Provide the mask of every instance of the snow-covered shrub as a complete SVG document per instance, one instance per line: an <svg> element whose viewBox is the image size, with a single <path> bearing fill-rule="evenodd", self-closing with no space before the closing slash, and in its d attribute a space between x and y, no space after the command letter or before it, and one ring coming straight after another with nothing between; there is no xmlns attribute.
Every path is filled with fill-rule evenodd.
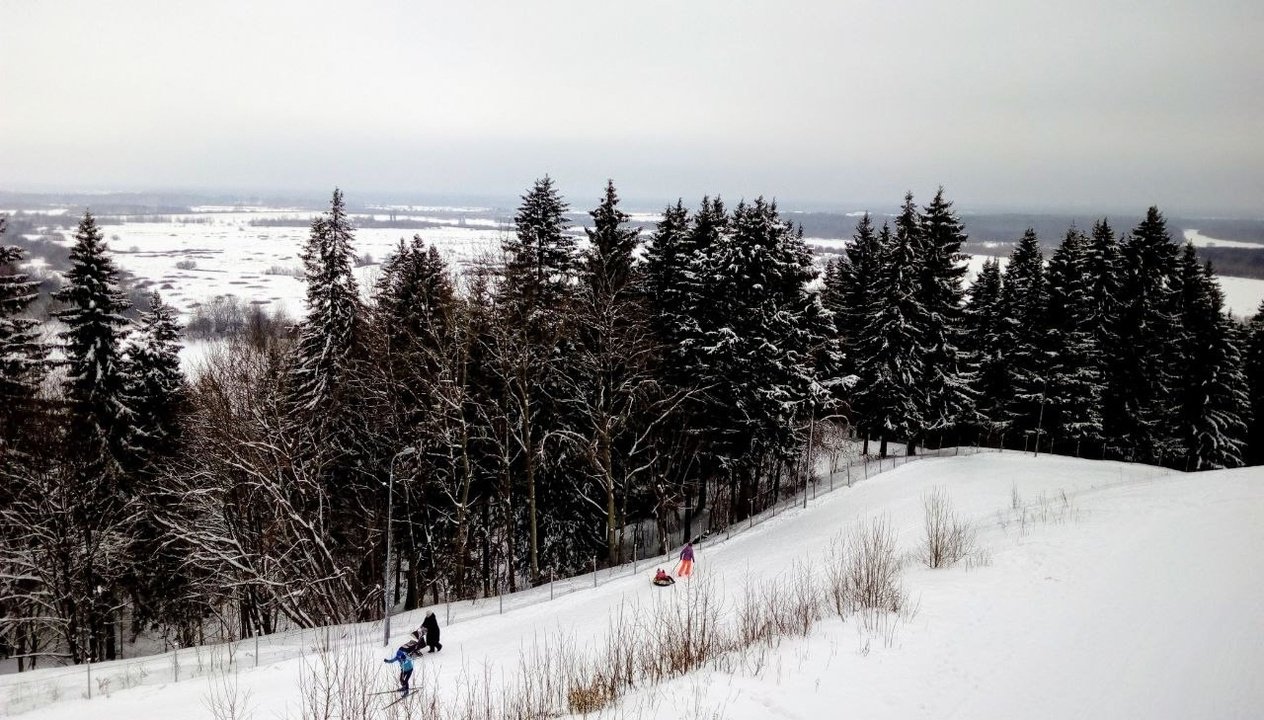
<svg viewBox="0 0 1264 720"><path fill-rule="evenodd" d="M920 552L920 558L930 569L948 567L966 558L973 552L975 543L975 533L970 524L961 520L953 511L947 492L941 487L937 487L923 497L925 538Z"/></svg>
<svg viewBox="0 0 1264 720"><path fill-rule="evenodd" d="M175 268L182 270L191 270L196 269L197 265L196 261L191 259L185 259L175 262Z"/></svg>
<svg viewBox="0 0 1264 720"><path fill-rule="evenodd" d="M381 661L365 652L362 645L353 645L344 649L319 654L308 658L304 672L300 673L301 720L367 720L378 717L379 703L373 693L381 683ZM424 669L418 668L413 677L413 686L423 684Z"/></svg>
<svg viewBox="0 0 1264 720"><path fill-rule="evenodd" d="M897 552L895 533L888 519L884 517L875 517L868 523L854 527L847 538L842 577L845 584L845 595L853 609L864 610L875 610L897 613L906 607L907 601L901 582L901 563Z"/></svg>
<svg viewBox="0 0 1264 720"><path fill-rule="evenodd" d="M251 691L241 687L238 681L238 674L235 670L231 672L208 676L208 691L203 699L203 703L215 720L248 720L254 716L254 709L251 702Z"/></svg>

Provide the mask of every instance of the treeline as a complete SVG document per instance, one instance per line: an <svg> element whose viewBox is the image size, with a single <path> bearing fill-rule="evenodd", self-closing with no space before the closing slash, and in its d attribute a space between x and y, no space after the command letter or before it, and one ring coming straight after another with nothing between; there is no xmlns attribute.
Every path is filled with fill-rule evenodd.
<svg viewBox="0 0 1264 720"><path fill-rule="evenodd" d="M928 442L976 443L1166 465L1187 471L1231 467L1259 460L1264 444L1247 441L1264 383L1259 364L1264 345L1259 315L1245 328L1228 314L1211 264L1199 264L1193 245L1174 244L1160 211L1152 207L1132 231L1121 236L1103 219L1087 234L1071 227L1046 263L1036 232L1030 229L1017 243L1003 272L998 261L987 261L967 296L961 284L964 229L946 206L941 193L921 212L909 196L894 224L875 231L867 217L860 222L853 243L827 266L823 296L835 317L850 371L860 378L849 398L853 422L863 434Z"/></svg>
<svg viewBox="0 0 1264 720"><path fill-rule="evenodd" d="M64 287L60 357L55 365L23 311L38 293L17 270L22 251L4 245L0 275L0 652L21 656L24 667L47 654L72 661L114 657L124 638L149 629L183 646L203 639L381 617L384 595L410 609L430 600L491 595L627 559L638 539L641 553L662 551L708 528L742 520L806 483L823 435L847 433L885 454L891 442L911 453L930 444L989 442L1203 469L1242 464L1251 409L1264 410L1264 320L1243 328L1224 314L1213 274L1170 241L1157 210L1123 238L1102 222L1088 237L1072 230L1046 266L1033 233L1020 242L1005 272L991 262L966 296L961 248L966 232L941 191L925 208L907 197L901 215L879 229L862 217L848 252L830 262L821 286L800 230L762 198L730 208L711 197L692 210L677 201L648 234L631 226L610 183L578 242L564 201L546 177L524 196L500 253L458 276L420 237L399 244L365 301L354 275L353 229L339 192L312 228L303 256L309 313L295 326L259 317L238 331L191 381L179 373L176 315L155 294L138 322L126 321L115 269L91 214L80 222ZM387 531L395 549L387 565Z"/></svg>

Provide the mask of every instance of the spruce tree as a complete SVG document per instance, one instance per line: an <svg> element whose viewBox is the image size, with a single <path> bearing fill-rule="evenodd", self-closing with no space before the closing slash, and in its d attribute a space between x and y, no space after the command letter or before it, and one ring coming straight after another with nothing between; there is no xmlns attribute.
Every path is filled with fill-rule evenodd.
<svg viewBox="0 0 1264 720"><path fill-rule="evenodd" d="M1089 331L1093 335L1097 351L1097 370L1102 383L1099 410L1101 418L1100 444L1119 446L1118 438L1124 410L1121 396L1112 389L1119 387L1117 375L1123 368L1117 360L1120 356L1116 326L1122 307L1120 292L1122 265L1120 245L1108 220L1104 218L1094 223L1085 254L1085 265L1091 300ZM1103 446L1097 450L1104 457L1107 449Z"/></svg>
<svg viewBox="0 0 1264 720"><path fill-rule="evenodd" d="M885 223L877 238L879 267L865 322L857 330L856 348L859 381L853 394L853 409L862 421L862 431L881 438L880 455L886 457L888 441L910 438L924 426L924 394L921 385L925 376L922 330L926 327L923 309L918 300L917 256L914 236L905 230L894 235Z"/></svg>
<svg viewBox="0 0 1264 720"><path fill-rule="evenodd" d="M939 342L941 323L927 304L928 297L935 294L928 279L926 257L928 253L919 212L911 192L906 192L903 205L894 222L894 246L909 245L909 268L914 286L914 300L918 309L917 313L908 315L907 319L917 323L918 350L921 354L918 365L921 375L915 383L910 399L917 404L917 424L909 426L906 441L906 454L913 455L932 427L941 427L940 408L932 405L931 390L942 390L935 379L937 371L930 362L933 347Z"/></svg>
<svg viewBox="0 0 1264 720"><path fill-rule="evenodd" d="M312 480L295 497L298 511L322 519L314 527L327 560L341 567L340 582L349 595L364 598L380 583L382 553L374 551L381 538L381 523L365 523L365 508L381 509L387 499L381 489L394 449L379 446L366 378L365 312L353 271L353 230L340 189L333 192L329 211L314 220L301 256L305 267L307 312L289 356L286 419L287 452L292 446L294 475ZM359 620L375 616L380 603L366 601L354 609Z"/></svg>
<svg viewBox="0 0 1264 720"><path fill-rule="evenodd" d="M710 312L704 321L701 345L707 362L699 374L713 401L710 428L715 447L736 484L739 513L749 512L758 469L770 460L786 462L795 458L803 440L795 431L796 420L807 417L813 404L827 405L829 396L817 374L817 354L831 344L830 318L816 295L807 293L806 284L816 276L800 232L780 217L776 205L758 198L752 204L739 203L725 232L710 249L705 276L712 279Z"/></svg>
<svg viewBox="0 0 1264 720"><path fill-rule="evenodd" d="M955 429L970 413L975 399L970 388L969 361L963 348L963 312L965 292L963 286L967 256L960 250L967 238L962 224L940 186L932 202L918 215L919 268L920 300L925 312L927 326L924 332L927 406L925 431L941 436ZM911 206L912 196L910 192L906 197L906 206Z"/></svg>
<svg viewBox="0 0 1264 720"><path fill-rule="evenodd" d="M1176 405L1173 389L1178 326L1173 289L1177 248L1167 231L1165 220L1155 207L1150 207L1146 216L1121 244L1117 311L1113 319L1108 361L1109 369L1104 405L1106 438L1124 458L1159 464L1180 455L1180 449L1170 445L1177 438L1174 424Z"/></svg>
<svg viewBox="0 0 1264 720"><path fill-rule="evenodd" d="M689 363L692 344L685 341L697 337L695 267L698 259L689 238L694 223L680 200L665 208L645 251L641 285L650 327L656 346L651 362L654 376L666 394L687 397L687 401L680 403L654 436L655 470L662 480L656 486L655 502L661 507L683 504L683 537L692 538L694 513L706 506L706 481L713 465L699 429L705 406L692 394L698 385Z"/></svg>
<svg viewBox="0 0 1264 720"><path fill-rule="evenodd" d="M2 245L7 223L5 216L0 216L0 458L5 458L19 444L18 439L26 428L26 421L35 411L33 405L46 365L46 352L37 335L38 321L22 315L38 295L38 283L17 269L23 254L19 247Z"/></svg>
<svg viewBox="0 0 1264 720"><path fill-rule="evenodd" d="M690 225L689 214L679 199L676 204L667 206L647 245L644 256L644 272L642 276L642 291L648 306L651 326L660 345L668 355L664 360L665 368L672 364L668 358L674 355L683 336L683 314L690 291L686 285L690 254L685 242ZM666 374L674 383L684 380L682 371L678 368Z"/></svg>
<svg viewBox="0 0 1264 720"><path fill-rule="evenodd" d="M130 306L119 285L119 272L108 255L103 235L90 212L85 214L77 227L70 255L70 268L65 274L66 285L54 296L67 306L56 314L68 328L62 332L67 371L63 391L71 406L70 438L80 458L91 465L104 461L117 467L130 457L131 424L134 416L128 392L130 383L122 353L128 320L122 315Z"/></svg>
<svg viewBox="0 0 1264 720"><path fill-rule="evenodd" d="M1047 290L1043 258L1035 230L1028 229L1013 250L1005 270L1002 290L1001 309L1005 324L1004 341L1009 349L1007 367L1011 394L1003 409L1013 429L1032 437L1043 433L1043 410L1047 404L1049 388L1047 382L1049 367L1045 337L1045 312L1047 305Z"/></svg>
<svg viewBox="0 0 1264 720"><path fill-rule="evenodd" d="M371 383L375 441L381 456L392 456L405 446L415 447L416 453L395 463L393 539L406 568L405 608L418 607L426 574L432 583L440 581L433 573L450 551L458 557L451 572L456 585L463 588L469 520L469 489L473 484L469 465L470 431L464 413L467 390L459 304L447 266L435 247L428 247L419 235L408 241L400 240L396 250L384 263L373 296L370 364L375 380Z"/></svg>
<svg viewBox="0 0 1264 720"><path fill-rule="evenodd" d="M374 291L374 319L384 337L395 370L406 373L412 370L426 370L430 377L437 371L438 357L452 328L456 292L446 263L434 245L428 247L418 234L409 242L400 240L395 252L384 263Z"/></svg>
<svg viewBox="0 0 1264 720"><path fill-rule="evenodd" d="M844 258L838 264L838 307L833 308L847 373L856 373L859 362L857 341L862 327L868 322L868 314L872 309L875 289L879 274L881 248L869 214L865 213L858 222L850 243L844 251Z"/></svg>
<svg viewBox="0 0 1264 720"><path fill-rule="evenodd" d="M182 600L190 591L191 572L179 550L180 541L156 519L168 513L170 497L164 494L158 482L167 465L182 449L185 419L190 407L187 387L180 365L179 325L175 309L163 303L159 293L152 292L147 309L141 313L126 353L133 411L131 444L134 449L133 471L145 484L144 492L137 492L136 510L128 530L130 566L123 580L135 602L133 618L137 626L190 623L201 618L189 616L189 603Z"/></svg>
<svg viewBox="0 0 1264 720"><path fill-rule="evenodd" d="M67 454L63 460L70 501L69 525L58 529L59 539L75 547L82 560L71 572L78 590L65 600L89 637L90 653L111 660L116 652L117 610L128 566L122 550L128 545L124 534L136 494L133 473L128 472L136 457L131 430L134 414L122 344L128 322L122 314L129 306L119 286L119 274L108 254L103 237L91 213L85 213L76 230L64 287L54 296L67 306L57 313L67 327L62 333L66 372L62 390L68 405Z"/></svg>
<svg viewBox="0 0 1264 720"><path fill-rule="evenodd" d="M1193 244L1187 243L1177 265L1173 291L1179 322L1179 346L1173 371L1176 412L1175 439L1169 444L1183 453L1183 459L1171 458L1188 471L1237 467L1243 464L1250 404L1248 384L1244 372L1236 322L1223 313L1223 297L1210 265L1200 268Z"/></svg>
<svg viewBox="0 0 1264 720"><path fill-rule="evenodd" d="M572 282L578 271L579 257L566 215L568 208L549 176L536 181L530 192L524 196L514 219L515 232L501 244L505 256L504 281L501 293L518 319L531 325L535 331L542 331L555 320L547 317L556 313L573 294Z"/></svg>
<svg viewBox="0 0 1264 720"><path fill-rule="evenodd" d="M304 422L312 423L320 441L327 442L342 437L348 421L346 395L359 349L359 326L363 310L353 269L353 229L347 215L341 190L335 188L328 213L313 220L308 238L301 256L305 269L307 315L300 327L291 370L291 396L293 404ZM344 445L337 450L348 453L351 449Z"/></svg>
<svg viewBox="0 0 1264 720"><path fill-rule="evenodd" d="M653 386L650 375L650 356L654 348L642 299L635 290L640 283L632 257L638 243L639 230L627 226L629 216L618 207L619 199L612 182L608 182L599 206L589 213L594 226L585 230L590 242L583 254L579 309L580 342L574 372L570 374L577 401L576 414L585 441L585 460L595 486L591 504L604 508L603 544L609 563L621 562L621 541L628 504L644 446L636 440L651 420L642 416L651 412Z"/></svg>
<svg viewBox="0 0 1264 720"><path fill-rule="evenodd" d="M654 308L656 333L663 348L663 377L670 389L689 394L677 417L681 441L674 443L674 450L663 454L677 456L683 477L686 535L691 533L693 516L706 508L708 483L724 475L724 461L718 450L724 430L714 421L727 410L719 406L714 396L690 390L706 387L711 365L706 353L705 337L723 325L716 312L716 278L712 275L713 256L730 226L730 218L720 198L703 197L698 210L689 217L688 226L681 232L673 254L679 273L673 276L674 291L662 299L676 302L663 313ZM663 219L674 223L686 217L678 202L677 209ZM671 325L666 335L658 329L664 321ZM649 258L647 272L655 273L653 258ZM663 234L664 226L660 225L658 236Z"/></svg>
<svg viewBox="0 0 1264 720"><path fill-rule="evenodd" d="M184 376L180 366L180 329L175 309L163 303L159 293L153 292L149 297L149 307L141 315L127 354L131 396L133 401L132 444L139 454L139 465L143 467L174 452L180 440L182 416L186 408L187 398Z"/></svg>
<svg viewBox="0 0 1264 720"><path fill-rule="evenodd" d="M1009 325L1002 309L1002 276L999 260L992 258L985 262L970 289L970 296L964 312L964 323L968 340L967 347L973 362L971 379L976 400L968 424L977 431L987 435L979 441L988 443L993 435L1004 434L1012 424L1005 409L1011 397L1012 387L1009 365L1010 358Z"/></svg>
<svg viewBox="0 0 1264 720"><path fill-rule="evenodd" d="M614 298L630 292L634 286L633 267L633 254L639 243L639 229L627 227L629 216L618 207L619 199L612 180L608 180L603 197L598 207L589 213L594 223L593 228L584 228L590 244L588 251L583 254L583 265L581 277L592 295Z"/></svg>
<svg viewBox="0 0 1264 720"><path fill-rule="evenodd" d="M1092 305L1090 324L1098 346L1104 348L1113 330L1113 323L1121 302L1119 294L1121 265L1120 245L1107 219L1095 222L1089 239L1084 251L1084 267L1088 279L1089 295Z"/></svg>
<svg viewBox="0 0 1264 720"><path fill-rule="evenodd" d="M527 567L531 582L540 583L542 543L559 536L541 531L541 524L565 523L575 496L563 492L564 479L559 469L566 458L560 453L544 454L544 440L562 428L560 420L566 374L564 365L573 350L570 334L575 300L575 281L580 259L565 214L568 208L547 175L524 196L515 217L515 234L501 243L505 261L497 299L511 334L510 347L502 348L501 373L510 405L509 420L518 467L526 491ZM549 517L541 517L540 507L546 508Z"/></svg>
<svg viewBox="0 0 1264 720"><path fill-rule="evenodd" d="M1262 302L1256 313L1250 320L1243 332L1244 360L1244 369L1249 391L1250 416L1253 420L1249 425L1247 462L1251 465L1264 464L1264 302Z"/></svg>
<svg viewBox="0 0 1264 720"><path fill-rule="evenodd" d="M1090 241L1079 231L1071 227L1049 261L1047 272L1047 306L1045 312L1046 334L1044 338L1044 350L1048 359L1046 404L1043 427L1052 448L1057 441L1074 442L1074 451L1078 456L1085 441L1094 441L1101 433L1100 407L1102 391L1101 363L1094 323L1096 307L1088 264Z"/></svg>

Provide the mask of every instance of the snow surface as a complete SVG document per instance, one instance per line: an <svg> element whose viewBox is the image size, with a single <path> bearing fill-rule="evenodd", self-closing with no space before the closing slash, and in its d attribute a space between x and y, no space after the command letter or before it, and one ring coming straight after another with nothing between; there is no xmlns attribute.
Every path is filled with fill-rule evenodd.
<svg viewBox="0 0 1264 720"><path fill-rule="evenodd" d="M116 264L160 292L187 320L195 304L223 295L235 295L243 302L261 305L271 312L279 308L296 317L306 313L299 255L310 231L307 227L255 227L249 223L262 220L311 220L320 212L280 207L209 205L192 208L195 212L168 216L172 222L156 223L127 221L101 226ZM354 251L358 257L368 253L374 262L355 270L366 296L379 263L392 253L399 240L417 235L437 247L455 270L484 257L497 255L502 241L512 228L491 217L452 218L453 213L487 213L487 208L398 205L375 207L372 216L377 222L390 220L381 210L396 211L396 220L434 223L440 227L420 229L394 228L363 228L355 231ZM1254 316L1264 298L1264 279L1219 277L1229 310L1238 317ZM1200 246L1243 247L1264 249L1264 245L1210 238L1195 230L1184 230L1185 238ZM840 253L852 240L808 236L806 244ZM988 255L976 253L968 262L967 282L972 282ZM647 223L661 219L660 213L630 213L633 219ZM73 231L62 232L62 244L70 246ZM177 269L176 262L193 261L192 269ZM998 243L982 243L982 248L999 247ZM38 269L33 260L27 268ZM1002 268L1009 260L1001 257ZM49 214L66 212L61 208Z"/></svg>
<svg viewBox="0 0 1264 720"><path fill-rule="evenodd" d="M1218 280L1225 297L1225 306L1236 316L1240 318L1250 318L1258 312L1264 299L1264 279L1219 276Z"/></svg>
<svg viewBox="0 0 1264 720"><path fill-rule="evenodd" d="M697 578L663 590L647 583L661 559L598 573L558 584L554 601L547 586L509 596L501 615L496 599L434 607L443 628L444 652L421 657L415 680L453 690L466 678L510 676L532 643L563 632L577 639L576 652L583 652L604 638L612 613L622 608L639 614L705 582L731 605L749 585L789 572L795 561L818 565L836 534L858 521L885 515L898 532L901 550L912 551L921 538L922 495L935 486L945 487L957 512L975 523L990 564L932 571L910 563L903 582L919 610L883 629L864 630L856 620L825 619L808 637L745 651L746 660L731 671L707 669L656 687L637 688L618 708L619 717L672 718L1057 718L1080 717L1167 719L1257 717L1264 706L1264 611L1264 565L1257 556L1264 543L1264 468L1185 474L1139 465L988 451L978 454L924 459L846 486L836 477L837 489L727 538L722 534L697 546ZM184 650L177 683L170 654L147 661L147 675L127 690L119 670L136 660L95 665L95 677L116 677L110 696L85 700L86 668L60 668L0 677L0 712L32 718L131 720L214 717L204 702L213 684L194 667L194 650ZM236 647L237 687L249 691L254 717L298 717L297 679L309 665L298 656L319 639L311 632L264 640L258 669L251 640ZM332 629L351 638L344 652L364 654L380 669L382 690L392 684L377 624ZM391 649L422 619L420 611L394 617ZM1034 520L1019 527L1011 507L1015 491ZM203 647L200 664L210 666L216 653Z"/></svg>
<svg viewBox="0 0 1264 720"><path fill-rule="evenodd" d="M271 219L309 220L319 214L315 212L285 212L263 209L174 216L169 223L130 222L101 226L116 264L160 292L164 300L178 309L186 321L194 305L222 295L235 295L244 302L261 305L270 311L280 308L296 317L305 314L305 285L301 277L301 251L310 233L308 227L261 227L249 225L252 220ZM492 224L470 224L464 227L454 224L428 229L366 228L356 230L353 250L358 257L369 254L374 262L355 269L362 289L367 295L380 263L394 251L400 239L418 234L429 244L436 246L454 269L499 249L504 230ZM73 244L73 231L62 232L62 244ZM176 263L193 262L193 268L180 269Z"/></svg>
<svg viewBox="0 0 1264 720"><path fill-rule="evenodd" d="M1228 240L1224 240L1202 235L1198 229L1185 229L1183 232L1184 239L1198 247L1248 248L1249 249L1264 250L1264 244L1242 241Z"/></svg>

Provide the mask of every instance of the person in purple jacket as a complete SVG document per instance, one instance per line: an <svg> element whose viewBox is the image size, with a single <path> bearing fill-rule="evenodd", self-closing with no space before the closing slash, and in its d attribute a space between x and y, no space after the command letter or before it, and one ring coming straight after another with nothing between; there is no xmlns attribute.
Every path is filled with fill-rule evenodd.
<svg viewBox="0 0 1264 720"><path fill-rule="evenodd" d="M677 577L690 577L692 573L694 561L694 551L691 543L687 543L682 549L680 555L680 561L676 570Z"/></svg>

